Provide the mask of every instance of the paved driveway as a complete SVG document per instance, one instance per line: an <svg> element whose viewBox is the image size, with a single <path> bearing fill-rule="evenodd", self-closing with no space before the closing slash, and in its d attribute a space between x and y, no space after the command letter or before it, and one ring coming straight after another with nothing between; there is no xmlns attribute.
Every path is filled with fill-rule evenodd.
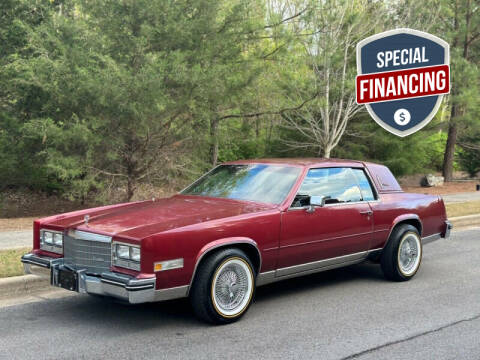
<svg viewBox="0 0 480 360"><path fill-rule="evenodd" d="M460 193L454 194L442 195L442 197L445 203L456 203L463 202L476 201L480 201L480 190L475 192Z"/></svg>
<svg viewBox="0 0 480 360"><path fill-rule="evenodd" d="M450 241L441 240L425 246L423 263L416 277L411 282L397 283L385 281L377 265L365 264L286 281L259 288L255 302L244 318L235 324L217 327L203 324L195 319L186 300L155 304L128 306L83 295L0 308L0 359L44 359L96 359L103 358L126 359L420 359L480 359L480 233L480 229L455 231Z"/></svg>
<svg viewBox="0 0 480 360"><path fill-rule="evenodd" d="M13 248L32 247L32 230L28 230L24 231L14 231L0 232L0 250L5 249Z"/></svg>

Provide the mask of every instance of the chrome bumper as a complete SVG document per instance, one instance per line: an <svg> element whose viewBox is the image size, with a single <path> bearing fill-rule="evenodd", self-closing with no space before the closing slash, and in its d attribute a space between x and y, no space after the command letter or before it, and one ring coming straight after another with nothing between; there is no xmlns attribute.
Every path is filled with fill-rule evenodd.
<svg viewBox="0 0 480 360"><path fill-rule="evenodd" d="M156 278L137 279L131 276L112 272L105 272L99 275L94 275L86 274L85 270L73 269L64 265L62 258L58 259L40 256L31 253L24 255L21 259L26 273L41 274L50 273L50 281L52 286L62 287L59 282L59 271L64 270L73 271L76 275L78 285L76 289L70 289L82 293L86 293L114 297L133 304L166 300L183 297L187 295L189 286L185 286L168 289L156 290Z"/></svg>
<svg viewBox="0 0 480 360"><path fill-rule="evenodd" d="M451 230L453 227L453 226L447 219L445 222L445 230L443 234L442 232L442 237L445 238L449 238L450 236Z"/></svg>
<svg viewBox="0 0 480 360"><path fill-rule="evenodd" d="M422 237L422 244L424 245L440 239L445 238L446 239L450 237L451 230L453 227L451 223L447 220L446 222L445 220L445 226L444 230L440 233L438 233L424 237Z"/></svg>

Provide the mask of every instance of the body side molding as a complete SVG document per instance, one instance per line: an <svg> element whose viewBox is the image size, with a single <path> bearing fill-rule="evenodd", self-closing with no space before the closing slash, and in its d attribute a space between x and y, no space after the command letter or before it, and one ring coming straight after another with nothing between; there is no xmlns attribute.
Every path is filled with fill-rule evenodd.
<svg viewBox="0 0 480 360"><path fill-rule="evenodd" d="M346 255L317 261L283 268L271 271L260 273L257 277L256 285L260 286L279 281L292 278L324 271L355 264L365 261L370 253L377 251L382 249L372 249L365 251Z"/></svg>

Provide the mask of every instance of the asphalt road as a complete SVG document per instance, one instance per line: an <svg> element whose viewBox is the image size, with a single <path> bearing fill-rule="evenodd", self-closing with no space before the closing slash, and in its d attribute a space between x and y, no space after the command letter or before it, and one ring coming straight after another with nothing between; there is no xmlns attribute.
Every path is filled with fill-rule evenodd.
<svg viewBox="0 0 480 360"><path fill-rule="evenodd" d="M385 281L377 265L363 264L270 285L259 289L254 304L242 320L234 324L217 327L203 324L194 318L187 301L173 301L166 303L129 306L80 295L0 308L0 359L73 359L77 358L154 359L160 358L185 359L272 359L406 359L480 359L480 228L471 230L455 231L450 241L441 240L425 246L422 266L414 279L403 284Z"/></svg>

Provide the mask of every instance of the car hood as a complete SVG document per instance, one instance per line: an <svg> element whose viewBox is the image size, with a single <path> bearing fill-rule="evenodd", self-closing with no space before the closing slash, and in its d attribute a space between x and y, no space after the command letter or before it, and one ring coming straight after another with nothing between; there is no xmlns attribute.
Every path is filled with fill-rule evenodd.
<svg viewBox="0 0 480 360"><path fill-rule="evenodd" d="M89 215L88 226L84 221L84 216L72 218L63 217L48 223L52 225L115 236L136 239L141 239L157 233L199 223L272 209L274 205L228 199L193 196L176 195L172 197L153 201L134 203L104 211L92 211Z"/></svg>

